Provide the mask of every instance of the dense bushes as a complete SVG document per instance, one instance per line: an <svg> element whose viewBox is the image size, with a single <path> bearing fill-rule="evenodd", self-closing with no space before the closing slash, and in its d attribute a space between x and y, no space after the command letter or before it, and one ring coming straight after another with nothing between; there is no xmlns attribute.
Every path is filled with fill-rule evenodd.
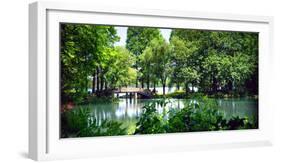
<svg viewBox="0 0 281 163"><path fill-rule="evenodd" d="M89 95L85 101L82 101L84 102L79 104L84 104L99 103L108 103L106 102L114 103L119 102L119 99L112 96L107 96L109 97L103 96Z"/></svg>
<svg viewBox="0 0 281 163"><path fill-rule="evenodd" d="M126 135L127 133L127 129L122 127L122 123L115 121L108 120L104 120L99 124L97 121L87 108L79 108L77 109L73 109L73 110L61 113L61 119L62 123L61 128L61 136L62 138L73 137L81 137L102 136L109 136L122 135Z"/></svg>
<svg viewBox="0 0 281 163"><path fill-rule="evenodd" d="M225 123L226 125L226 120L223 119L223 114L217 110L217 106L214 100L207 100L201 101L197 100L195 101L191 101L181 110L174 112L176 113L171 113L170 117L168 121L169 123L168 132L179 132L200 131L208 131L224 129ZM180 128L178 126L185 126Z"/></svg>
<svg viewBox="0 0 281 163"><path fill-rule="evenodd" d="M169 98L184 99L190 99L199 98L204 96L204 94L199 92L191 92L187 94L186 93L186 92L182 90L178 90L172 93L169 93L165 95L161 95L157 94L153 96L156 98Z"/></svg>
<svg viewBox="0 0 281 163"><path fill-rule="evenodd" d="M206 96L210 98L239 98L243 97L252 98L256 98L257 95L246 93L242 94L238 92L219 92L211 94L205 94L201 92L189 92L187 95L186 92L183 90L178 90L172 93L169 93L165 95L160 95L158 94L154 95L154 98L168 98L185 99L196 99L200 98L204 96Z"/></svg>
<svg viewBox="0 0 281 163"><path fill-rule="evenodd" d="M257 128L257 123L249 122L248 118L233 117L229 120L225 119L223 114L218 110L218 106L214 100L205 98L191 101L182 109L170 109L170 111L161 113L157 112L156 106L160 104L165 106L166 102L161 102L157 101L144 107L144 111L137 124L136 134L145 134L168 133L182 132L205 131L228 130L239 129L248 129Z"/></svg>
<svg viewBox="0 0 281 163"><path fill-rule="evenodd" d="M160 133L164 133L168 130L166 128L167 126L166 115L166 111L164 110L165 111L161 114L157 112L156 107L157 105L161 105L159 106L163 107L168 103L164 101L166 100L158 100L156 101L151 103L144 106L143 109L144 109L141 116L138 121L136 125L136 129L135 134L149 134Z"/></svg>

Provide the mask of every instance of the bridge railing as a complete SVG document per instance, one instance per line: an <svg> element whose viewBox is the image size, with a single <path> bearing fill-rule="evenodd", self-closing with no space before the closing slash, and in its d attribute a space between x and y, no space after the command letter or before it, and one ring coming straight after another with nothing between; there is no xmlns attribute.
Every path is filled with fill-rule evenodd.
<svg viewBox="0 0 281 163"><path fill-rule="evenodd" d="M117 89L116 92L141 92L145 90L142 88L129 88L123 87L125 88Z"/></svg>

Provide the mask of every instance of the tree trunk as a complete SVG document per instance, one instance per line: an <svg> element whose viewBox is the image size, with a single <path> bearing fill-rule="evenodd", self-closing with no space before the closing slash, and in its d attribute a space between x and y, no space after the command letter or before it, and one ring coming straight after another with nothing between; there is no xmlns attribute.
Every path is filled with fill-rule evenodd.
<svg viewBox="0 0 281 163"><path fill-rule="evenodd" d="M188 94L188 83L185 83L185 92L187 96Z"/></svg>
<svg viewBox="0 0 281 163"><path fill-rule="evenodd" d="M136 79L136 83L134 84L136 84L136 88L138 88L138 79Z"/></svg>
<svg viewBox="0 0 281 163"><path fill-rule="evenodd" d="M102 73L100 75L101 80L100 85L101 83L100 90L103 90L104 84L104 77Z"/></svg>
<svg viewBox="0 0 281 163"><path fill-rule="evenodd" d="M105 90L109 89L108 88L108 84L106 80L105 82Z"/></svg>
<svg viewBox="0 0 281 163"><path fill-rule="evenodd" d="M147 89L149 89L150 81L148 76L147 81Z"/></svg>
<svg viewBox="0 0 281 163"><path fill-rule="evenodd" d="M96 78L95 72L91 75L93 76L92 79L92 95L95 91L95 87L96 81L95 82Z"/></svg>
<svg viewBox="0 0 281 163"><path fill-rule="evenodd" d="M177 81L176 87L179 92L180 86L179 81L178 83Z"/></svg>
<svg viewBox="0 0 281 163"><path fill-rule="evenodd" d="M213 78L212 85L212 91L213 93L217 93L217 80L214 76Z"/></svg>
<svg viewBox="0 0 281 163"><path fill-rule="evenodd" d="M144 81L142 77L141 82L141 88L144 88Z"/></svg>
<svg viewBox="0 0 281 163"><path fill-rule="evenodd" d="M85 88L87 93L89 93L88 90L88 78L86 76L85 81Z"/></svg>
<svg viewBox="0 0 281 163"><path fill-rule="evenodd" d="M100 89L99 85L100 87L100 80L99 76L100 76L99 72L99 68L97 68L96 72L97 70L96 76L97 80L96 78L97 82L97 91L101 90Z"/></svg>
<svg viewBox="0 0 281 163"><path fill-rule="evenodd" d="M163 95L165 95L165 93L166 81L164 81L163 83L162 81L163 89Z"/></svg>
<svg viewBox="0 0 281 163"><path fill-rule="evenodd" d="M136 80L136 88L138 88L138 75L137 73ZM136 71L138 69L137 62L136 60Z"/></svg>
<svg viewBox="0 0 281 163"><path fill-rule="evenodd" d="M230 80L228 83L228 89L227 87L229 93L230 92L233 90L233 82Z"/></svg>

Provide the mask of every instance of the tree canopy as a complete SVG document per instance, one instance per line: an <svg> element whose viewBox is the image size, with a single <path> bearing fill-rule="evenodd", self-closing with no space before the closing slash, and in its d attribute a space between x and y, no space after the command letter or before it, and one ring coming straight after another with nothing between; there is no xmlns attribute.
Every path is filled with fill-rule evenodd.
<svg viewBox="0 0 281 163"><path fill-rule="evenodd" d="M139 87L138 83L141 83L140 87L148 89L153 88L155 90L156 86L163 86L163 95L167 86L176 86L179 90L182 86L186 93L194 92L194 88L203 93L211 94L215 94L219 92L228 93L258 94L258 33L242 32L216 31L181 29L172 29L169 41L165 41L161 33L159 28L135 27L128 27L127 31L126 46L115 46L114 44L120 39L114 26L71 24L61 24L61 52L60 56L61 66L61 93L63 102L70 101L82 101L89 93L89 87L93 87L90 92L94 93L135 85Z"/></svg>

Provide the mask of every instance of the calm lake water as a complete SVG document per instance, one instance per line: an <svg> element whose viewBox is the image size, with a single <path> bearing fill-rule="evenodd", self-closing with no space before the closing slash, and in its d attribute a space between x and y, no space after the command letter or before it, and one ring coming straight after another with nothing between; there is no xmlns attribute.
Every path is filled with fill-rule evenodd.
<svg viewBox="0 0 281 163"><path fill-rule="evenodd" d="M146 103L150 103L154 99L125 99L121 98L119 102L113 103L100 103L83 106L81 107L89 107L93 115L97 120L98 123L105 119L121 121L125 127L134 128L138 117L142 114L142 108ZM217 103L221 108L224 115L228 120L232 116L236 116L243 117L247 116L251 121L257 118L258 108L258 100L254 99L242 98L244 99L216 99ZM171 99L171 104L166 108L170 109L172 108L176 109L180 109L184 107L185 103L187 103L187 99ZM164 111L159 105L157 109L160 113Z"/></svg>

